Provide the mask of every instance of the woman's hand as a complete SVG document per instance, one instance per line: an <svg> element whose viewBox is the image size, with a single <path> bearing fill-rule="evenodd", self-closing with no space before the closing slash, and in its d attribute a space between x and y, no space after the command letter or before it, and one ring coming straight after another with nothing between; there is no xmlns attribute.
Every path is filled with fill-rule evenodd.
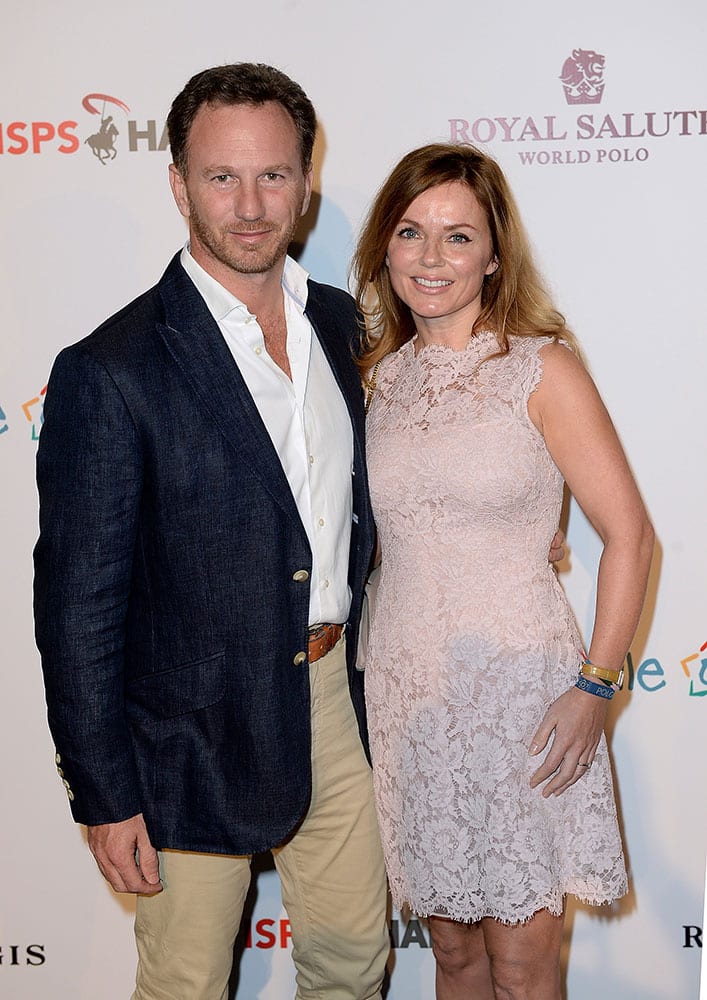
<svg viewBox="0 0 707 1000"><path fill-rule="evenodd" d="M552 746L540 768L532 775L530 785L534 788L547 781L542 793L543 797L562 794L569 787L584 776L591 766L604 726L608 704L608 700L572 687L553 702L548 709L532 740L529 752L532 757L543 751L554 731L554 738Z"/></svg>
<svg viewBox="0 0 707 1000"><path fill-rule="evenodd" d="M548 559L552 564L563 560L566 554L564 544L565 540L565 536L562 530L558 528L551 542Z"/></svg>

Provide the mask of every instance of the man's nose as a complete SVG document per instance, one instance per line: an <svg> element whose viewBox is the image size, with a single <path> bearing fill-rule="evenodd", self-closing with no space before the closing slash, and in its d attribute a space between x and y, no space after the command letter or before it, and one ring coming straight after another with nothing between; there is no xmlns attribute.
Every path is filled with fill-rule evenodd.
<svg viewBox="0 0 707 1000"><path fill-rule="evenodd" d="M234 210L237 217L247 221L254 221L263 217L264 213L264 207L262 193L257 182L242 181L238 187L234 199Z"/></svg>

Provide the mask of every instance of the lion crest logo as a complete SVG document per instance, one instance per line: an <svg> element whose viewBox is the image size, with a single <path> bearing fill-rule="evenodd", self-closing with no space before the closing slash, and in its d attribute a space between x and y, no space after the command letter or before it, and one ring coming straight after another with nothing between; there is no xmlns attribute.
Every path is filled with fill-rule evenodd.
<svg viewBox="0 0 707 1000"><path fill-rule="evenodd" d="M566 100L568 104L597 104L601 101L604 89L604 81L605 57L592 50L574 49L571 56L566 59L563 65L560 79L563 85Z"/></svg>

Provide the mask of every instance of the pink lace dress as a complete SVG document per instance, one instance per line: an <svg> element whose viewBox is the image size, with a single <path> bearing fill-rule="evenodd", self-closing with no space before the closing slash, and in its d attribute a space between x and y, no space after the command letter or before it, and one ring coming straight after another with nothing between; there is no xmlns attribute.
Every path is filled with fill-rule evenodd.
<svg viewBox="0 0 707 1000"><path fill-rule="evenodd" d="M497 348L493 335L481 333L462 351L431 345L415 355L412 341L382 362L367 425L367 445L373 506L382 546L382 572L372 624L365 680L377 807L393 901L420 915L442 915L469 922L488 916L510 923L525 921L543 907L559 915L566 892L595 905L623 896L627 885L606 744L603 737L591 770L561 796L546 799L528 783L544 756L528 757L531 739L549 704L575 682L581 658L581 642L571 610L548 559L549 545L559 521L564 481L527 413L527 400L542 379L541 349L549 340L513 338L509 355L478 365Z"/></svg>

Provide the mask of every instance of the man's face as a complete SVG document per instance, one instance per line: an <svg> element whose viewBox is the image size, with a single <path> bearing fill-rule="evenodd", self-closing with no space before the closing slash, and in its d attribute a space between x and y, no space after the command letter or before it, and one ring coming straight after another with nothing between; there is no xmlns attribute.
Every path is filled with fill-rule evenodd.
<svg viewBox="0 0 707 1000"><path fill-rule="evenodd" d="M240 105L202 106L195 116L188 138L188 169L186 179L171 165L170 182L179 210L189 223L192 255L205 270L228 288L236 275L263 275L281 265L300 219L309 205L312 181L312 172L303 173L297 132L291 118L279 103L269 102L260 106Z"/></svg>

